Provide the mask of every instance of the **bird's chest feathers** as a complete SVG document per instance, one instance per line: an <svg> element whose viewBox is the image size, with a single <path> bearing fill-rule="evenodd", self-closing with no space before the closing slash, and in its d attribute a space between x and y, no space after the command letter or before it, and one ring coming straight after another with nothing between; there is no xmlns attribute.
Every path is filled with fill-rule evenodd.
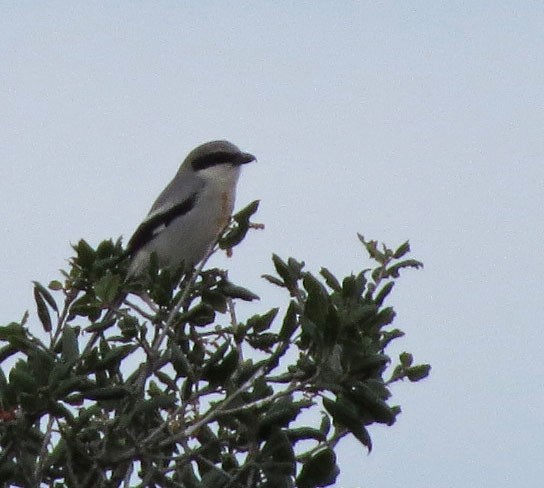
<svg viewBox="0 0 544 488"><path fill-rule="evenodd" d="M231 191L225 191L221 192L219 200L219 213L217 219L217 225L221 228L225 227L228 223L234 206L234 189Z"/></svg>
<svg viewBox="0 0 544 488"><path fill-rule="evenodd" d="M227 225L231 215L234 205L236 184L239 177L239 168L212 167L206 174L206 182L201 201L211 206L215 215L215 224L221 228Z"/></svg>

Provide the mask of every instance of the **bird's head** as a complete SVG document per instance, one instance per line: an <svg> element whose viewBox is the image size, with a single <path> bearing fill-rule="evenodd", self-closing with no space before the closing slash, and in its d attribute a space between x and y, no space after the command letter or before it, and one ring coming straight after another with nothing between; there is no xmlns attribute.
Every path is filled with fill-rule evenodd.
<svg viewBox="0 0 544 488"><path fill-rule="evenodd" d="M225 140L218 140L205 143L197 147L189 153L184 163L190 165L193 171L198 173L209 168L223 166L238 167L256 160L255 156L249 153L243 152L235 145Z"/></svg>

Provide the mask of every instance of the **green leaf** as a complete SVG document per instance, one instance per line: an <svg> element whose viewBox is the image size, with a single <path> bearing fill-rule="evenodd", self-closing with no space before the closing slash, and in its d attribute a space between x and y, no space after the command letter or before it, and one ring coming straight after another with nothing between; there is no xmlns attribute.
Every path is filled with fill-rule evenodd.
<svg viewBox="0 0 544 488"><path fill-rule="evenodd" d="M404 337L405 333L398 329L394 329L390 331L386 331L382 332L382 338L380 344L382 349L385 349L390 342L397 338Z"/></svg>
<svg viewBox="0 0 544 488"><path fill-rule="evenodd" d="M262 463L264 472L269 482L279 475L279 479L285 476L294 476L296 468L295 455L292 443L288 435L284 432L280 430L275 430L263 446L261 453L262 459L267 460Z"/></svg>
<svg viewBox="0 0 544 488"><path fill-rule="evenodd" d="M113 243L112 239L102 241L97 248L96 253L99 259L105 259L116 255L116 248L114 243Z"/></svg>
<svg viewBox="0 0 544 488"><path fill-rule="evenodd" d="M259 204L258 200L250 204L233 216L233 220L237 223L219 240L219 247L222 249L229 249L239 244L245 237L250 227L250 217L257 211Z"/></svg>
<svg viewBox="0 0 544 488"><path fill-rule="evenodd" d="M251 359L247 359L239 364L232 378L234 384L238 386L243 384L250 379L263 364L262 362L254 363ZM252 394L252 398L257 399L265 396L269 396L274 392L271 392L265 382L263 386L261 382L265 381L261 377L255 380L253 385L254 391ZM265 393L259 397L258 394L262 392L265 388Z"/></svg>
<svg viewBox="0 0 544 488"><path fill-rule="evenodd" d="M174 395L164 395L153 396L152 398L145 400L138 400L134 409L134 413L143 413L154 412L160 409L170 409L176 407L176 399Z"/></svg>
<svg viewBox="0 0 544 488"><path fill-rule="evenodd" d="M75 328L72 327L66 324L64 327L62 338L62 360L68 363L71 363L78 359L79 355L79 349L78 340Z"/></svg>
<svg viewBox="0 0 544 488"><path fill-rule="evenodd" d="M255 294L249 290L240 286L235 285L227 281L222 281L218 286L218 290L223 294L228 297L241 299L247 301L259 300L259 296Z"/></svg>
<svg viewBox="0 0 544 488"><path fill-rule="evenodd" d="M99 361L95 368L95 371L98 371L117 367L119 363L135 350L137 346L130 344L110 349L112 350L107 351L103 358Z"/></svg>
<svg viewBox="0 0 544 488"><path fill-rule="evenodd" d="M74 417L71 411L60 402L50 402L48 406L49 413L58 418L62 418L66 419L68 423L73 423Z"/></svg>
<svg viewBox="0 0 544 488"><path fill-rule="evenodd" d="M404 352L399 355L399 359L402 366L405 368L412 366L413 360L413 355L410 353Z"/></svg>
<svg viewBox="0 0 544 488"><path fill-rule="evenodd" d="M4 341L8 340L12 337L17 337L21 338L26 337L26 332L23 326L18 323L13 322L5 326L0 326L0 340Z"/></svg>
<svg viewBox="0 0 544 488"><path fill-rule="evenodd" d="M320 332L318 328L315 323L305 316L300 321L304 341L308 340L317 342L320 340L321 336Z"/></svg>
<svg viewBox="0 0 544 488"><path fill-rule="evenodd" d="M74 392L89 390L95 387L96 385L88 379L84 377L80 376L72 376L65 380L58 380L54 384L50 379L49 384L53 391L56 398L62 398ZM54 369L49 377L51 378L53 377Z"/></svg>
<svg viewBox="0 0 544 488"><path fill-rule="evenodd" d="M270 282L270 283L280 287L285 288L285 285L283 281L271 275L268 274L264 274L260 276L265 279Z"/></svg>
<svg viewBox="0 0 544 488"><path fill-rule="evenodd" d="M340 292L342 289L342 287L337 279L327 268L323 267L322 267L320 271L320 274L324 277L325 281L330 288L335 291Z"/></svg>
<svg viewBox="0 0 544 488"><path fill-rule="evenodd" d="M381 264L385 263L387 259L386 255L378 250L378 242L374 240L366 241L362 235L358 233L357 235L359 239L366 249L370 257L376 261Z"/></svg>
<svg viewBox="0 0 544 488"><path fill-rule="evenodd" d="M313 439L319 441L326 441L326 435L319 429L308 427L299 427L301 428L287 429L285 432L292 443L302 440Z"/></svg>
<svg viewBox="0 0 544 488"><path fill-rule="evenodd" d="M180 481L183 488L203 488L199 480L196 476L194 472L193 466L189 463L181 464L180 462L180 466L176 470L176 472L179 476Z"/></svg>
<svg viewBox="0 0 544 488"><path fill-rule="evenodd" d="M268 329L271 325L279 310L279 308L273 308L266 313L262 315L255 315L248 319L246 325L247 331L251 330L257 333L263 332Z"/></svg>
<svg viewBox="0 0 544 488"><path fill-rule="evenodd" d="M431 368L430 364L423 364L421 365L413 366L409 368L405 368L405 373L407 378L412 382L416 382L421 380L425 378L429 375Z"/></svg>
<svg viewBox="0 0 544 488"><path fill-rule="evenodd" d="M178 389L175 381L171 378L165 373L161 371L155 371L155 376L164 384L170 389L173 391L177 391Z"/></svg>
<svg viewBox="0 0 544 488"><path fill-rule="evenodd" d="M296 481L297 488L310 488L328 486L334 484L339 473L339 469L336 463L336 456L334 452L331 448L327 447L318 451L309 459L303 464L301 472Z"/></svg>
<svg viewBox="0 0 544 488"><path fill-rule="evenodd" d="M20 323L21 326L27 325L26 324L28 320L30 315L27 309L24 313Z"/></svg>
<svg viewBox="0 0 544 488"><path fill-rule="evenodd" d="M356 276L352 275L345 277L342 283L342 295L345 299L354 300L358 300L362 295L365 289L367 281L365 274L365 270Z"/></svg>
<svg viewBox="0 0 544 488"><path fill-rule="evenodd" d="M393 254L394 259L399 259L409 252L410 252L410 248L409 241L406 241L397 248Z"/></svg>
<svg viewBox="0 0 544 488"><path fill-rule="evenodd" d="M232 349L225 357L222 361L210 367L207 364L202 373L202 379L207 381L213 385L224 385L231 376L238 364L239 360L239 354L236 349Z"/></svg>
<svg viewBox="0 0 544 488"><path fill-rule="evenodd" d="M212 464L210 465L204 464L200 466L206 466L206 471L202 478L200 486L207 488L224 488L227 484L231 478L222 470L216 467Z"/></svg>
<svg viewBox="0 0 544 488"><path fill-rule="evenodd" d="M229 357L225 355L230 345L230 341L225 341L209 358L202 369L201 375L202 379L215 384L221 384L225 377L224 365L222 362L223 358ZM238 357L237 350L232 350L236 352L236 357ZM232 360L231 357L229 360L229 365Z"/></svg>
<svg viewBox="0 0 544 488"><path fill-rule="evenodd" d="M237 222L248 222L251 217L258 211L260 200L255 200L241 210L232 217Z"/></svg>
<svg viewBox="0 0 544 488"><path fill-rule="evenodd" d="M413 259L410 259L397 263L387 268L387 275L396 278L400 277L400 270L407 268L413 268L418 269L423 267L423 263L417 260Z"/></svg>
<svg viewBox="0 0 544 488"><path fill-rule="evenodd" d="M226 353L226 352L230 345L230 341L225 341L222 345L218 347L216 351L212 354L210 356L206 363L207 364L203 370L203 374L206 370L206 368L210 368L218 364L222 360Z"/></svg>
<svg viewBox="0 0 544 488"><path fill-rule="evenodd" d="M102 320L98 322L96 322L89 326L85 328L85 332L91 333L98 332L102 332L106 330L116 324L118 319L114 316L106 320ZM121 324L118 325L121 327Z"/></svg>
<svg viewBox="0 0 544 488"><path fill-rule="evenodd" d="M48 288L54 291L59 291L63 289L63 286L61 282L57 280L53 280L49 282Z"/></svg>
<svg viewBox="0 0 544 488"><path fill-rule="evenodd" d="M401 365L397 365L394 369L390 379L386 382L389 384L402 379L405 377L405 373L404 369Z"/></svg>
<svg viewBox="0 0 544 488"><path fill-rule="evenodd" d="M39 347L37 347L28 352L28 364L33 373L35 379L39 382L40 386L49 384L48 383L49 376L55 364L55 356L50 352Z"/></svg>
<svg viewBox="0 0 544 488"><path fill-rule="evenodd" d="M152 396L162 395L163 393L162 391L154 380L150 380L149 384L148 391L149 396L154 397Z"/></svg>
<svg viewBox="0 0 544 488"><path fill-rule="evenodd" d="M331 426L331 421L330 416L325 413L322 413L322 418L319 429L323 434L326 438L330 430Z"/></svg>
<svg viewBox="0 0 544 488"><path fill-rule="evenodd" d="M111 400L120 399L130 394L130 390L124 387L118 386L110 386L106 387L86 390L81 394L84 398L92 400Z"/></svg>
<svg viewBox="0 0 544 488"><path fill-rule="evenodd" d="M101 305L96 299L93 293L87 293L73 302L70 306L70 318L77 316L85 316L91 318L98 318L101 312Z"/></svg>
<svg viewBox="0 0 544 488"><path fill-rule="evenodd" d="M273 254L272 258L275 269L277 273L282 279L285 286L290 289L296 284L296 278L291 275L291 272L289 267L280 257L275 254Z"/></svg>
<svg viewBox="0 0 544 488"><path fill-rule="evenodd" d="M289 258L288 259L287 264L290 270L292 276L297 280L301 279L302 278L302 274L301 274L303 267L304 269L305 263L302 261L298 261L291 257Z"/></svg>
<svg viewBox="0 0 544 488"><path fill-rule="evenodd" d="M204 290L202 293L202 298L203 302L211 306L215 310L221 313L225 313L227 310L227 302L226 298L223 294L213 290Z"/></svg>
<svg viewBox="0 0 544 488"><path fill-rule="evenodd" d="M396 315L395 310L391 307L386 307L381 310L377 314L372 321L372 326L376 327L381 328L392 323Z"/></svg>
<svg viewBox="0 0 544 488"><path fill-rule="evenodd" d="M192 369L192 368L185 354L180 347L176 344L172 342L171 347L172 365L177 373L177 377L185 377Z"/></svg>
<svg viewBox="0 0 544 488"><path fill-rule="evenodd" d="M339 334L341 333L342 326L342 322L339 311L329 300L329 304L325 323L324 332L324 341L327 343L332 344L337 342Z"/></svg>
<svg viewBox="0 0 544 488"><path fill-rule="evenodd" d="M18 349L12 345L9 344L0 348L0 364L4 362L5 360L18 352Z"/></svg>
<svg viewBox="0 0 544 488"><path fill-rule="evenodd" d="M377 395L375 391L364 383L358 382L346 393L357 407L359 411L363 410L369 413L376 422L391 425L395 422L396 416L391 407Z"/></svg>
<svg viewBox="0 0 544 488"><path fill-rule="evenodd" d="M383 400L387 400L391 397L391 393L383 379L384 378L376 379L370 378L365 380L365 384L374 391L377 396Z"/></svg>
<svg viewBox="0 0 544 488"><path fill-rule="evenodd" d="M113 303L118 296L121 282L121 278L118 274L113 274L108 270L94 285L94 290L97 297L103 302L108 304Z"/></svg>
<svg viewBox="0 0 544 488"><path fill-rule="evenodd" d="M282 398L274 403L259 423L259 437L264 438L268 437L272 430L288 426L290 422L294 420L298 415L302 409L290 398Z"/></svg>
<svg viewBox="0 0 544 488"><path fill-rule="evenodd" d="M288 341L291 337L295 331L298 325L297 316L298 305L293 301L291 301L285 315L279 335L279 338L284 341Z"/></svg>
<svg viewBox="0 0 544 488"><path fill-rule="evenodd" d="M0 466L0 482L4 486L9 486L4 483L11 482L16 482L17 478L18 470L20 470L20 467L18 463L16 463L9 459L4 459ZM17 482L17 486L23 486L22 481Z"/></svg>
<svg viewBox="0 0 544 488"><path fill-rule="evenodd" d="M34 289L34 297L37 307L38 318L42 324L43 328L45 332L50 332L52 329L52 323L48 308L47 307L46 302L43 296L36 286Z"/></svg>
<svg viewBox="0 0 544 488"><path fill-rule="evenodd" d="M305 273L303 280L304 287L308 293L307 299L304 308L304 315L319 327L321 327L325 324L327 317L330 299L326 290L322 284L310 273Z"/></svg>
<svg viewBox="0 0 544 488"><path fill-rule="evenodd" d="M235 470L238 470L239 466L239 463L234 454L226 453L221 456L221 467L224 471L229 472L231 472Z"/></svg>
<svg viewBox="0 0 544 488"><path fill-rule="evenodd" d="M374 354L357 360L353 367L353 373L359 375L364 374L370 376L375 374L384 370L389 363L390 359L388 355L382 354Z"/></svg>
<svg viewBox="0 0 544 488"><path fill-rule="evenodd" d="M220 462L221 456L221 445L218 437L208 425L203 425L196 433L196 437L199 443L203 446L201 449L201 453L210 461L214 463Z"/></svg>
<svg viewBox="0 0 544 488"><path fill-rule="evenodd" d="M270 352L271 348L278 342L278 335L274 333L263 333L259 334L253 334L246 337L247 341L254 349L258 349L266 352Z"/></svg>
<svg viewBox="0 0 544 488"><path fill-rule="evenodd" d="M206 303L201 302L194 307L180 316L180 322L184 321L196 326L203 326L207 325L211 323L215 320L215 311L212 306Z"/></svg>
<svg viewBox="0 0 544 488"><path fill-rule="evenodd" d="M77 256L76 262L81 268L86 269L90 268L94 262L96 258L96 254L94 250L85 240L81 239L78 243L74 248L76 250Z"/></svg>
<svg viewBox="0 0 544 488"><path fill-rule="evenodd" d="M36 391L19 391L18 394L20 404L23 410L31 414L45 411L48 406L47 401L44 397L37 394Z"/></svg>
<svg viewBox="0 0 544 488"><path fill-rule="evenodd" d="M9 376L9 382L17 391L22 392L20 391L36 394L39 386L31 370L26 362L22 360L18 360L15 366L11 370Z"/></svg>
<svg viewBox="0 0 544 488"><path fill-rule="evenodd" d="M378 307L382 305L386 297L389 295L393 288L395 284L393 281L390 281L385 284L380 290L376 296L374 300L374 301Z"/></svg>
<svg viewBox="0 0 544 488"><path fill-rule="evenodd" d="M179 277L175 271L169 268L158 271L158 260L156 257L156 253L153 253L153 261L157 260L157 267L151 280L153 284L150 290L150 296L159 306L168 306L172 299L174 289L179 281Z"/></svg>
<svg viewBox="0 0 544 488"><path fill-rule="evenodd" d="M370 452L372 448L372 443L368 432L363 424L363 420L353 405L349 402L343 399L338 399L334 401L324 397L323 400L323 404L328 413L330 413L335 423L349 430Z"/></svg>
<svg viewBox="0 0 544 488"><path fill-rule="evenodd" d="M38 346L35 342L27 337L26 334L22 336L18 335L11 335L7 337L8 342L12 347L16 348L18 352L22 352L27 354Z"/></svg>
<svg viewBox="0 0 544 488"><path fill-rule="evenodd" d="M33 281L35 291L38 290L39 294L41 294L43 298L49 305L54 311L58 313L58 308L56 303L53 297L47 289L37 281Z"/></svg>

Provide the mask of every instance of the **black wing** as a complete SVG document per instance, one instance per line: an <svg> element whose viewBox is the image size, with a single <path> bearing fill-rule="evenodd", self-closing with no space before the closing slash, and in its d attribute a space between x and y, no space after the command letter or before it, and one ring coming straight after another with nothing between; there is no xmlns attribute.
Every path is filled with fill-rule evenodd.
<svg viewBox="0 0 544 488"><path fill-rule="evenodd" d="M127 245L127 252L132 255L157 236L160 229L166 227L175 219L188 213L194 206L198 197L198 193L196 192L185 200L174 206L143 221L131 237Z"/></svg>

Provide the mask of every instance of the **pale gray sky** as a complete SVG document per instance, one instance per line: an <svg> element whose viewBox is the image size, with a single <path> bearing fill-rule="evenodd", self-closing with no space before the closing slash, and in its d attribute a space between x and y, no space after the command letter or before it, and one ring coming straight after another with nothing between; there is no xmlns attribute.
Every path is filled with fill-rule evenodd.
<svg viewBox="0 0 544 488"><path fill-rule="evenodd" d="M0 323L16 320L33 304L30 280L50 281L71 254L69 244L82 237L94 244L107 237L129 236L191 147L207 140L225 137L258 156L259 162L244 169L238 196L238 208L259 197L263 203L257 219L266 224L266 231L251 235L228 263L233 278L266 297L253 313L283 303L284 297L258 277L271 270L270 253L304 259L313 271L324 265L343 274L369 265L355 232L396 245L409 238L416 258L425 261L425 270L405 273L390 301L398 311L398 326L408 333L395 349L413 351L417 360L434 365L431 378L419 384L394 387L395 398L404 411L393 428L371 428L376 450L368 457L356 442L343 442L338 457L343 471L337 487L483 487L540 486L544 475L544 423L540 409L544 401L543 319L544 103L544 7L540 1L514 1L312 2L174 2L0 2L0 200L1 230Z"/></svg>

